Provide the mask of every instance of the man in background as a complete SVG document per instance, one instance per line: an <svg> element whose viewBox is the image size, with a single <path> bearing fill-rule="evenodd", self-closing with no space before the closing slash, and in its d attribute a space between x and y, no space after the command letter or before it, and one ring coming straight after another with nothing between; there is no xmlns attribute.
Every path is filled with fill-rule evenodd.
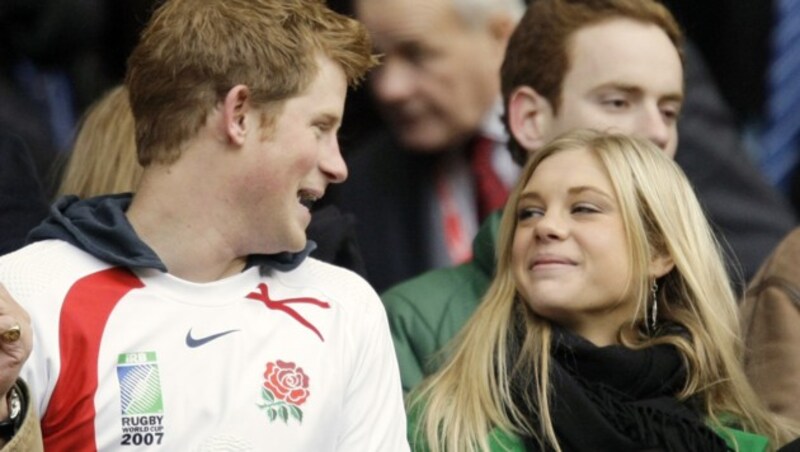
<svg viewBox="0 0 800 452"><path fill-rule="evenodd" d="M358 238L370 283L379 291L428 269L464 262L471 257L470 241L477 231L479 223L488 213L502 205L518 172L505 147L507 137L499 117L502 110L498 74L507 40L524 9L522 0L357 0L354 4L356 15L369 29L378 51L383 54L382 63L373 74L371 86L389 130L383 129L351 149L347 159L351 176L348 183L336 188L336 204L355 214Z"/></svg>

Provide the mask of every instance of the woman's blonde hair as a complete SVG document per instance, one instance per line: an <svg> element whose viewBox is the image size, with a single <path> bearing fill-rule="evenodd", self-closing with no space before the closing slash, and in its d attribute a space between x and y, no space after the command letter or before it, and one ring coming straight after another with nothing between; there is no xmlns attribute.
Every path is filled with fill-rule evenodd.
<svg viewBox="0 0 800 452"><path fill-rule="evenodd" d="M112 89L92 105L82 120L58 192L59 196L73 194L83 198L100 195L133 191L138 184L143 171L137 160L135 140L134 121L130 108L127 89L121 85Z"/></svg>
<svg viewBox="0 0 800 452"><path fill-rule="evenodd" d="M513 434L525 434L560 451L549 408L549 388L551 325L548 320L537 315L520 298L512 275L511 250L517 219L517 204L522 191L541 162L553 155L567 150L586 149L595 155L607 172L619 204L633 270L628 286L638 308L629 326L638 332L645 322L649 287L648 264L655 255L670 256L675 268L659 280L658 319L681 324L689 335L633 335L634 339L624 339L620 331L619 340L630 348L642 348L664 343L673 344L684 358L688 377L684 388L676 396L682 400L692 397L699 402L710 423L720 425L720 415L732 415L743 429L768 436L777 445L788 438L787 433L763 407L749 385L742 369L742 351L736 302L730 286L719 248L690 184L678 166L647 140L588 131L576 131L558 138L531 157L506 205L500 227L497 273L479 307L454 341L449 358L440 371L427 380L410 397L410 411L420 413L412 442L426 443L432 452L488 450L489 433L494 427ZM534 400L539 419L538 425L531 425L515 405L511 389L512 377L522 374L533 381L534 393L524 394L530 400ZM524 331L518 340L520 356L509 356L509 341L514 333L514 316L524 317Z"/></svg>

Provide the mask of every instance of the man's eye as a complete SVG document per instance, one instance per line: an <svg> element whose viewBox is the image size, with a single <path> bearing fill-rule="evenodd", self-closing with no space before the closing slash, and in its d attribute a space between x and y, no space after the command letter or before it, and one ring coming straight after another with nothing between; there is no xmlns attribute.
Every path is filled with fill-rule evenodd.
<svg viewBox="0 0 800 452"><path fill-rule="evenodd" d="M317 133L323 134L329 132L333 129L333 125L329 123L317 123L312 126L319 132Z"/></svg>
<svg viewBox="0 0 800 452"><path fill-rule="evenodd" d="M626 99L618 98L611 99L607 99L602 102L605 106L615 109L621 109L627 107L629 104Z"/></svg>
<svg viewBox="0 0 800 452"><path fill-rule="evenodd" d="M679 111L675 109L662 109L662 115L666 120L670 122L676 122L679 116Z"/></svg>
<svg viewBox="0 0 800 452"><path fill-rule="evenodd" d="M402 46L399 50L400 56L406 61L414 65L420 65L424 63L432 57L433 57L434 53L431 49L423 46L417 43L412 43Z"/></svg>

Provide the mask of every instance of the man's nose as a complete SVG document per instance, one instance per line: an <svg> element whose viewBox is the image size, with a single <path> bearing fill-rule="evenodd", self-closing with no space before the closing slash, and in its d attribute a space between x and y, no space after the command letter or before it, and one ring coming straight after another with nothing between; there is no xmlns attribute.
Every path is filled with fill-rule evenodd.
<svg viewBox="0 0 800 452"><path fill-rule="evenodd" d="M388 56L384 61L383 65L373 73L372 80L372 84L373 90L380 101L388 104L400 102L406 100L410 97L414 90L415 78L414 72L409 63L400 58L396 57Z"/></svg>

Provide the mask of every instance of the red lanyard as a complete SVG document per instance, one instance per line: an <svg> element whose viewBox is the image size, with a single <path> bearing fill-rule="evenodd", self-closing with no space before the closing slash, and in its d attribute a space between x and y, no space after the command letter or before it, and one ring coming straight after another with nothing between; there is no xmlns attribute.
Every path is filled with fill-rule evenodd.
<svg viewBox="0 0 800 452"><path fill-rule="evenodd" d="M442 222L444 233L446 247L450 258L453 264L459 264L470 260L472 256L472 251L469 237L465 234L462 217L456 203L450 186L444 173L440 171L436 183L436 192L442 214Z"/></svg>

